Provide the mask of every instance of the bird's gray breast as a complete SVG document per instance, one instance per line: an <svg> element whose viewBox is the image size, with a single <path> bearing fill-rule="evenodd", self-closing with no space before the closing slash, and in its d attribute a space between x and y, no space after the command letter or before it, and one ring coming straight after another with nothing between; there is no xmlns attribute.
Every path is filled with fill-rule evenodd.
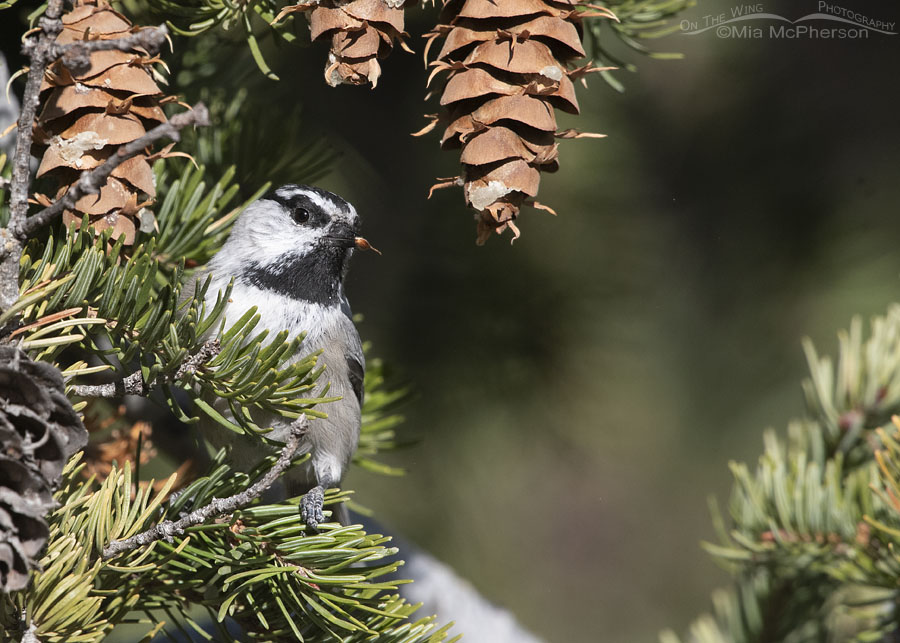
<svg viewBox="0 0 900 643"><path fill-rule="evenodd" d="M288 358L282 368L320 349L317 365L326 367L309 396L342 397L337 401L324 404L318 408L328 414L328 418L314 419L300 450L312 453L307 465L289 474L297 481L289 486L295 489L327 481L331 484L339 483L355 450L359 435L364 357L358 333L352 321L342 309L340 303L326 305L297 300L284 294L236 280L224 313L226 329L255 305L260 320L251 336L266 328L269 332L266 342L270 342L280 331L287 331L288 341L306 331L306 337L298 353ZM217 447L231 445L235 464L244 469L252 467L272 451L253 437L242 437L221 427L209 426L212 422L205 422L202 428L206 438ZM264 428L273 428L267 437L277 441L286 441L292 419L254 408L251 413L255 423ZM215 400L214 405L227 416L232 416L224 400ZM208 296L208 305L214 304L216 288L212 287Z"/></svg>

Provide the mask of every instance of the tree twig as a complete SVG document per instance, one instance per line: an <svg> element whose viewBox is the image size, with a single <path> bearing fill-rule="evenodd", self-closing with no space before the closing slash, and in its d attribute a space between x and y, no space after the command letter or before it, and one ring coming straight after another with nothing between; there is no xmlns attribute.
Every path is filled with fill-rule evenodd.
<svg viewBox="0 0 900 643"><path fill-rule="evenodd" d="M103 550L102 557L108 559L162 539L171 541L174 536L182 534L186 528L204 523L212 518L232 513L262 495L290 465L291 461L308 429L309 420L305 414L291 424L289 437L276 462L259 480L242 492L223 499L213 498L209 504L192 512L176 521L166 520L143 532L124 540L110 542Z"/></svg>
<svg viewBox="0 0 900 643"><path fill-rule="evenodd" d="M114 169L125 161L139 153L152 143L162 138L168 138L177 142L180 138L180 129L190 125L209 125L209 112L203 103L198 103L191 109L173 116L167 121L150 130L140 137L122 146L102 164L91 170L82 172L79 178L67 191L63 196L51 205L25 220L19 227L21 238L26 238L61 214L64 209L72 208L79 199L85 195L98 193Z"/></svg>
<svg viewBox="0 0 900 643"><path fill-rule="evenodd" d="M38 21L41 28L40 35L27 38L23 45L23 52L30 58L29 69L17 124L16 148L13 159L9 211L9 222L7 228L0 230L0 310L7 310L18 298L18 268L23 246L23 238L20 231L27 215L27 197L30 184L30 160L33 135L33 126L38 104L40 88L46 67L53 59L51 50L56 37L62 29L61 15L63 10L63 0L49 0L44 16Z"/></svg>
<svg viewBox="0 0 900 643"><path fill-rule="evenodd" d="M217 355L221 350L221 345L218 337L204 343L195 355L193 355L184 361L175 374L175 379L182 379L188 374L192 374L202 365Z"/></svg>
<svg viewBox="0 0 900 643"><path fill-rule="evenodd" d="M64 44L53 43L51 48L52 60L61 58L64 65L75 74L81 74L87 72L90 68L90 53L105 50L114 50L125 51L139 47L143 48L151 55L158 53L166 39L168 31L164 25L156 27L147 27L122 38L102 40L85 40Z"/></svg>
<svg viewBox="0 0 900 643"><path fill-rule="evenodd" d="M30 160L33 135L33 125L38 106L40 89L46 67L54 59L55 39L62 30L62 23L60 19L63 9L63 0L49 0L46 12L39 22L41 29L40 35L26 39L23 45L23 51L29 58L30 62L17 125L17 141L13 164L9 227L15 237L21 241L22 237L20 231L27 215L27 197L30 184Z"/></svg>
<svg viewBox="0 0 900 643"><path fill-rule="evenodd" d="M126 395L135 395L144 396L149 393L150 388L143 378L142 372L138 370L119 380L102 384L93 385L87 384L71 386L71 393L76 396L87 397L100 397L104 398L119 397ZM202 365L221 351L220 341L216 338L205 342L196 353L184 361L174 375L169 379L176 380L182 379L187 375L193 373Z"/></svg>
<svg viewBox="0 0 900 643"><path fill-rule="evenodd" d="M84 397L100 397L104 398L119 397L126 395L145 395L149 392L145 382L144 383L142 372L139 370L123 378L115 381L102 384L92 385L88 384L80 385L73 385L70 392L74 395Z"/></svg>

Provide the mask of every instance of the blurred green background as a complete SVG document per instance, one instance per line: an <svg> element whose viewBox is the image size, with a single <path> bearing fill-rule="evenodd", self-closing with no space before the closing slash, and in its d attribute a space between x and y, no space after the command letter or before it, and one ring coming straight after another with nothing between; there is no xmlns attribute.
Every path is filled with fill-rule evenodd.
<svg viewBox="0 0 900 643"><path fill-rule="evenodd" d="M561 142L561 172L543 177L539 199L557 209L558 217L527 209L520 220L523 237L512 246L502 237L476 248L474 224L457 188L426 196L433 179L458 174L458 155L438 150L436 133L420 139L410 137L437 105L424 103L422 58L397 51L387 60L377 90L325 87L321 75L325 54L321 47L266 49L280 84L255 76L249 94L274 110L301 105L304 127L323 135L340 156L321 185L348 198L364 216L364 233L385 255L358 254L347 286L354 310L366 316L360 332L417 396L406 408L406 431L422 441L391 459L410 471L399 480L354 472L346 483L377 516L457 569L491 599L511 609L528 628L552 642L653 641L664 626L680 630L709 605L709 590L728 581L697 545L712 534L706 505L709 492L724 500L730 486L728 460L754 460L761 449L761 431L802 413L800 382L806 369L799 341L808 334L823 353L835 352L835 334L855 313L867 317L884 311L900 290L900 111L900 37L870 33L868 39L830 40L728 39L711 31L691 37L678 32L649 44L656 50L684 52L682 61L654 61L614 47L640 70L617 72L628 91L620 95L595 76L579 94L583 115L563 118L563 126L609 134L608 139ZM763 10L793 19L819 10L816 0L764 2ZM851 8L873 18L900 22L897 5L859 0ZM738 2L701 2L682 17L689 20L730 11ZM415 12L407 25L417 51L435 13ZM265 110L239 124L245 135L274 123ZM245 47L218 50L222 57L246 59ZM233 87L237 78L215 75L206 84Z"/></svg>

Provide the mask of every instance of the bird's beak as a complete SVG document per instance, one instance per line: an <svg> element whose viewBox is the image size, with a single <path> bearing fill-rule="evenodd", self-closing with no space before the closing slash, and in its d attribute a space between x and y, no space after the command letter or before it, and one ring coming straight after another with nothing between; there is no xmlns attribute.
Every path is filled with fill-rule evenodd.
<svg viewBox="0 0 900 643"><path fill-rule="evenodd" d="M356 227L352 227L345 224L336 224L332 226L329 234L323 237L323 243L332 247L355 248L362 250L371 250L380 255L380 251L369 243L365 238L358 236Z"/></svg>
<svg viewBox="0 0 900 643"><path fill-rule="evenodd" d="M347 248L353 248L356 244L356 232L355 228L343 223L336 223L331 226L328 235L323 237L323 242L328 245L333 246Z"/></svg>

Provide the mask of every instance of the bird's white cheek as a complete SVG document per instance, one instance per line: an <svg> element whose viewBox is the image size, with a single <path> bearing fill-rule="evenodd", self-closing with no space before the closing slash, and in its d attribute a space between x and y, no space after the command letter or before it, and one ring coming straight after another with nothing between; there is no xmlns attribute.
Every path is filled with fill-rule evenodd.
<svg viewBox="0 0 900 643"><path fill-rule="evenodd" d="M247 262L263 265L277 264L280 257L293 255L310 251L315 243L315 236L291 222L281 222L267 230L255 233L247 247L240 252Z"/></svg>

